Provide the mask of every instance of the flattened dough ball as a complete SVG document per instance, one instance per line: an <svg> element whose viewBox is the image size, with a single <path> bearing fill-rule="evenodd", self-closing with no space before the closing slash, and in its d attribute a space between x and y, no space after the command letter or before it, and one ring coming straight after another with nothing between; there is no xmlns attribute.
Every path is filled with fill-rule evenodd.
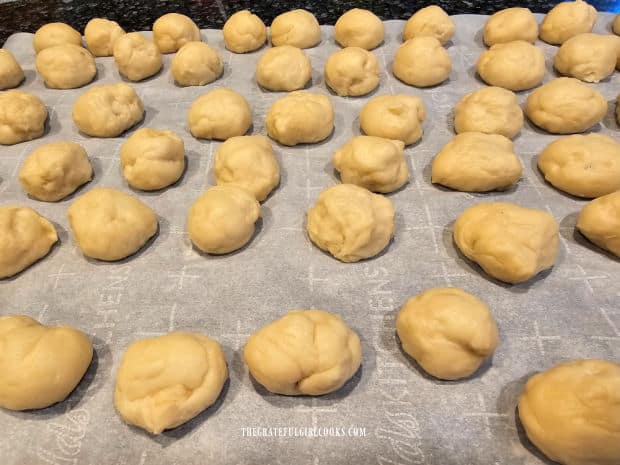
<svg viewBox="0 0 620 465"><path fill-rule="evenodd" d="M46 48L36 55L36 68L43 78L47 87L58 89L71 89L81 87L91 82L94 78L97 72L94 58L87 50L82 47L71 44L62 44Z"/></svg>
<svg viewBox="0 0 620 465"><path fill-rule="evenodd" d="M175 55L172 61L171 71L175 80L179 85L186 86L202 86L214 81L222 75L223 69L223 63L221 55L214 49L204 42L188 42L181 47Z"/></svg>
<svg viewBox="0 0 620 465"><path fill-rule="evenodd" d="M520 40L511 42L494 44L489 50L482 53L477 62L477 71L480 77L489 85L501 87L514 91L518 91L530 89L541 83L545 74L545 58L542 49L524 41Z"/></svg>
<svg viewBox="0 0 620 465"><path fill-rule="evenodd" d="M10 89L19 86L24 79L25 76L21 67L10 51L0 48L0 90Z"/></svg>
<svg viewBox="0 0 620 465"><path fill-rule="evenodd" d="M102 18L92 18L87 24L84 31L84 36L87 48L95 57L112 56L115 41L126 33L123 29L117 22Z"/></svg>
<svg viewBox="0 0 620 465"><path fill-rule="evenodd" d="M270 27L270 33L272 45L275 46L288 45L304 49L313 47L319 44L321 40L321 30L318 22L315 16L311 13L302 9L296 9L281 14L274 19Z"/></svg>
<svg viewBox="0 0 620 465"><path fill-rule="evenodd" d="M483 40L486 45L490 47L496 44L510 42L519 40L530 43L534 43L538 37L539 32L537 20L528 8L514 7L501 10L491 15L485 24L483 31Z"/></svg>
<svg viewBox="0 0 620 465"><path fill-rule="evenodd" d="M337 43L344 47L359 47L367 50L371 50L379 46L384 41L384 25L380 18L370 11L363 9L355 8L346 12L339 17L335 24L334 31L334 37Z"/></svg>
<svg viewBox="0 0 620 465"><path fill-rule="evenodd" d="M424 104L420 98L406 94L376 96L371 98L362 109L360 115L360 126L363 132L367 135L402 141L407 145L415 143L422 137L423 131L422 124L426 115Z"/></svg>
<svg viewBox="0 0 620 465"><path fill-rule="evenodd" d="M402 33L403 41L406 41L414 37L421 36L431 36L436 38L443 46L453 37L455 30L455 26L449 15L440 7L436 5L431 5L419 10L410 17L406 23Z"/></svg>
<svg viewBox="0 0 620 465"><path fill-rule="evenodd" d="M235 53L245 53L254 51L262 47L265 43L267 39L267 31L264 23L261 18L247 10L241 10L230 16L223 26L223 36L225 45L227 49Z"/></svg>
<svg viewBox="0 0 620 465"><path fill-rule="evenodd" d="M325 65L325 80L327 85L337 94L341 96L361 96L367 94L373 90L379 85L380 77L380 67L374 54L362 48L356 47L346 47L330 55Z"/></svg>
<svg viewBox="0 0 620 465"><path fill-rule="evenodd" d="M263 53L259 59L256 66L256 79L258 84L266 89L274 91L292 91L302 89L310 81L312 72L310 60L303 51L299 48L287 45L278 46L270 48Z"/></svg>
<svg viewBox="0 0 620 465"><path fill-rule="evenodd" d="M36 31L33 38L33 46L36 54L45 48L53 46L67 43L79 46L82 46L82 36L79 32L67 24L60 22L46 23Z"/></svg>
<svg viewBox="0 0 620 465"><path fill-rule="evenodd" d="M244 135L250 128L252 124L252 111L247 101L243 96L228 88L217 88L206 93L196 99L189 108L187 119L189 128L192 135L197 138L206 139L226 140L231 137Z"/></svg>
<svg viewBox="0 0 620 465"><path fill-rule="evenodd" d="M307 395L318 396L338 390L356 373L361 363L362 350L359 338L338 315L321 310L292 310L283 317L265 326L250 336L243 350L243 357L252 376L270 392L286 395Z"/></svg>
<svg viewBox="0 0 620 465"><path fill-rule="evenodd" d="M540 39L550 44L558 45L563 43L570 38L580 33L591 32L597 17L597 12L595 8L582 0L560 2L549 11L545 17L540 27Z"/></svg>
<svg viewBox="0 0 620 465"><path fill-rule="evenodd" d="M38 97L19 90L11 90L0 93L0 145L11 145L41 137L43 135L48 114L47 110L44 104Z"/></svg>
<svg viewBox="0 0 620 465"><path fill-rule="evenodd" d="M168 13L158 18L153 25L153 39L161 53L165 54L175 52L188 42L201 40L200 31L198 27L188 16L177 13Z"/></svg>
<svg viewBox="0 0 620 465"><path fill-rule="evenodd" d="M583 81L596 83L612 74L615 70L619 48L614 36L589 33L583 33L574 36L564 42L559 49L554 60L554 68L563 75L574 77Z"/></svg>
<svg viewBox="0 0 620 465"><path fill-rule="evenodd" d="M620 190L616 192L599 197L585 205L580 212L577 223L577 229L588 239L599 247L606 250L620 258Z"/></svg>
<svg viewBox="0 0 620 465"><path fill-rule="evenodd" d="M140 81L156 74L162 67L162 57L158 48L155 43L148 39L142 34L138 32L134 32L123 35L115 41L113 52L115 63L120 73L128 79L132 81Z"/></svg>
<svg viewBox="0 0 620 465"><path fill-rule="evenodd" d="M452 66L451 59L448 53L438 40L433 37L427 36L423 36L410 39L404 43L397 49L392 67L395 77L407 84L418 87L427 87L437 85L448 79Z"/></svg>

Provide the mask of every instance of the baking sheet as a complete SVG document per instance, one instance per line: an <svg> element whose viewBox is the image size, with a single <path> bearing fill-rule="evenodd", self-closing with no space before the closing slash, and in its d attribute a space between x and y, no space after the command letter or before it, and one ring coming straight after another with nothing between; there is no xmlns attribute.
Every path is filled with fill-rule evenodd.
<svg viewBox="0 0 620 465"><path fill-rule="evenodd" d="M0 314L25 313L47 324L71 324L87 332L95 342L96 359L78 389L66 401L45 410L19 413L0 410L0 461L3 465L70 464L330 464L520 465L545 463L523 440L515 421L515 402L528 375L564 360L583 357L620 358L619 263L574 233L576 215L584 204L547 186L535 167L535 155L556 136L544 134L527 123L514 144L524 166L524 177L515 189L503 193L471 194L448 191L430 184L430 163L434 154L452 137L452 108L463 94L484 85L475 76L475 62L482 49L483 16L454 16L457 32L448 49L454 63L450 81L429 90L402 85L389 71L404 22L386 21L386 42L375 51L383 69L378 94L404 92L422 97L427 109L423 141L406 150L413 180L391 197L397 211L395 237L385 254L357 264L343 264L311 245L303 230L305 213L321 190L337 182L330 159L335 149L359 132L358 112L368 99L331 96L336 112L334 134L324 143L290 148L273 144L282 168L282 184L262 206L262 219L252 243L239 252L220 257L200 255L192 249L184 227L189 206L213 182L212 160L219 143L192 139L184 122L193 99L216 86L229 86L249 99L254 112L253 134L264 134L264 116L271 102L284 94L260 91L253 78L255 63L265 49L242 56L225 51L220 31L202 31L206 40L224 54L224 77L205 87L175 87L170 72L171 55L165 56L163 73L133 85L145 103L146 119L139 126L174 130L186 141L188 169L177 185L157 193L135 192L124 183L119 164L119 147L125 138L93 139L78 133L70 118L72 104L85 89L63 91L46 89L35 70L30 33L13 34L4 46L15 54L27 73L22 89L42 98L50 110L49 129L45 138L0 149L0 204L30 205L55 223L61 243L43 260L15 278L0 282ZM201 331L220 341L225 350L231 377L217 403L188 424L154 437L123 423L114 410L112 395L116 370L126 346L137 338L161 334L173 330ZM65 212L75 196L54 204L32 200L21 191L16 174L25 156L42 143L70 139L84 145L94 165L95 179L76 194L103 185L135 194L159 214L160 233L145 249L119 264L86 260L74 246ZM247 335L293 308L313 307L338 312L360 334L364 350L362 369L341 391L318 398L273 396L251 381L240 354ZM409 297L431 286L461 286L489 303L500 327L501 343L494 356L471 380L444 383L424 375L401 351L394 335L394 317L400 305ZM467 207L486 200L501 200L549 210L561 225L561 252L554 268L532 282L512 287L493 281L459 256L450 236L454 219ZM306 51L313 65L312 90L327 93L321 74L326 57L336 49L331 27L323 27L322 45ZM620 85L618 73L596 86L610 102L608 115L595 130L619 138L612 106ZM112 58L97 58L97 85L120 81ZM547 57L547 81L554 77L551 63L556 47L540 44ZM596 29L607 32L614 16L600 13ZM522 103L528 92L518 94Z"/></svg>

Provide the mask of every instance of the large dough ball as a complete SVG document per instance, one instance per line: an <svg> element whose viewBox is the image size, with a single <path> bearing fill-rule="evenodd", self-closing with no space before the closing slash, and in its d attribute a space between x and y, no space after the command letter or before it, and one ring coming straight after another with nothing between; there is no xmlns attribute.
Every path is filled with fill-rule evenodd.
<svg viewBox="0 0 620 465"><path fill-rule="evenodd" d="M243 350L243 357L252 376L270 392L287 395L323 395L340 389L357 371L361 363L362 350L359 338L338 315L321 310L292 310L283 317L265 326L250 336Z"/></svg>
<svg viewBox="0 0 620 465"><path fill-rule="evenodd" d="M515 91L520 91L530 89L541 83L545 74L545 58L542 49L527 42L519 40L511 42L497 44L481 54L477 62L477 71L479 75L487 84L504 88Z"/></svg>
<svg viewBox="0 0 620 465"><path fill-rule="evenodd" d="M599 197L585 205L580 212L576 226L579 231L592 242L598 246L620 257L620 228L620 189L619 191Z"/></svg>
<svg viewBox="0 0 620 465"><path fill-rule="evenodd" d="M174 332L159 337L147 338L133 342L124 353L117 375L114 396L115 407L125 422L140 427L153 434L159 434L164 430L174 428L192 419L215 402L220 394L228 375L225 357L221 347L218 342L202 334L187 332Z"/></svg>
<svg viewBox="0 0 620 465"><path fill-rule="evenodd" d="M288 45L300 48L310 48L316 46L321 40L321 30L318 22L315 16L311 13L302 9L297 9L280 14L274 19L270 27L270 33L272 45L275 46Z"/></svg>
<svg viewBox="0 0 620 465"><path fill-rule="evenodd" d="M447 79L450 74L452 65L450 56L446 50L436 38L428 36L422 36L410 39L403 44L397 49L393 63L392 68L395 77L407 84L419 87L427 87L439 84Z"/></svg>
<svg viewBox="0 0 620 465"><path fill-rule="evenodd" d="M86 152L83 147L74 142L61 141L42 145L33 151L24 161L19 172L19 180L22 187L29 195L39 200L52 202L60 200L71 194L79 187L92 179L93 170Z"/></svg>
<svg viewBox="0 0 620 465"><path fill-rule="evenodd" d="M25 76L21 67L10 51L0 48L0 90L15 88L23 81Z"/></svg>
<svg viewBox="0 0 620 465"><path fill-rule="evenodd" d="M200 31L198 27L190 18L185 15L177 13L168 13L158 18L153 25L153 39L162 54L175 52L188 42L201 40Z"/></svg>
<svg viewBox="0 0 620 465"><path fill-rule="evenodd" d="M334 32L335 41L344 47L359 47L367 50L371 50L379 46L384 41L384 25L380 18L370 11L364 9L354 8L341 15L335 23Z"/></svg>
<svg viewBox="0 0 620 465"><path fill-rule="evenodd" d="M538 37L538 24L532 12L528 8L514 7L501 10L491 15L485 24L483 31L483 41L488 46L492 46L496 44L510 42L518 40L530 43L534 43Z"/></svg>
<svg viewBox="0 0 620 465"><path fill-rule="evenodd" d="M491 356L498 344L499 338L497 326L488 306L476 297L459 288L432 288L412 297L401 307L396 320L396 329L404 351L412 357L426 372L439 379L454 380L465 378L473 374L487 357Z"/></svg>
<svg viewBox="0 0 620 465"><path fill-rule="evenodd" d="M360 126L363 132L368 135L403 141L407 145L415 143L422 137L423 131L422 126L426 113L422 100L418 97L406 94L376 96L371 98L362 109L360 113Z"/></svg>
<svg viewBox="0 0 620 465"><path fill-rule="evenodd" d="M316 202L308 212L307 217L307 231L310 238L319 248L328 252L338 259L344 262L354 262L375 256L386 248L393 235L394 229L394 208L392 202L385 196L378 194L374 194L366 189L352 184L339 184L326 189L321 192Z"/></svg>
<svg viewBox="0 0 620 465"><path fill-rule="evenodd" d="M46 326L27 316L20 315L0 316L0 377L3 381L0 385L0 407L15 410L41 409L62 401L73 391L85 374L93 357L93 346L87 335L76 329L66 326Z"/></svg>
<svg viewBox="0 0 620 465"><path fill-rule="evenodd" d="M540 39L550 44L561 44L570 38L580 33L591 32L597 17L597 12L595 8L582 0L560 2L547 13L540 27Z"/></svg>
<svg viewBox="0 0 620 465"><path fill-rule="evenodd" d="M63 44L46 48L36 55L36 68L43 78L47 87L59 89L71 89L81 87L91 82L94 78L97 72L95 61L93 57L87 50L82 47L71 44Z"/></svg>
<svg viewBox="0 0 620 465"><path fill-rule="evenodd" d="M82 46L82 36L79 32L67 24L58 22L44 24L36 31L33 38L33 46L36 54L45 48L62 44L73 44L78 46Z"/></svg>
<svg viewBox="0 0 620 465"><path fill-rule="evenodd" d="M115 41L126 33L123 29L117 22L102 18L92 18L87 24L84 31L84 36L87 48L93 55L99 57L112 55Z"/></svg>
<svg viewBox="0 0 620 465"><path fill-rule="evenodd" d="M431 36L436 38L443 46L453 37L455 30L455 26L449 15L440 7L436 5L431 5L419 10L410 17L406 23L402 34L403 42L415 37L420 36Z"/></svg>
<svg viewBox="0 0 620 465"><path fill-rule="evenodd" d="M465 210L455 222L453 235L456 245L467 258L475 262L489 275L499 280L513 284L527 281L542 271L552 267L558 254L559 234L559 226L553 217L544 210L525 208L514 204L501 202L479 203Z"/></svg>
<svg viewBox="0 0 620 465"><path fill-rule="evenodd" d="M221 55L214 49L204 42L188 42L181 47L175 55L172 61L171 71L174 78L177 83L182 86L202 86L214 81L222 75L223 69L223 63Z"/></svg>
<svg viewBox="0 0 620 465"><path fill-rule="evenodd" d="M156 74L162 67L162 56L156 44L137 31L121 36L114 44L113 53L115 62L121 74L131 81L140 81Z"/></svg>
<svg viewBox="0 0 620 465"><path fill-rule="evenodd" d="M267 39L267 31L264 22L256 15L247 10L241 10L230 16L223 26L223 36L225 45L227 49L235 53L245 53L254 51L262 47L265 43Z"/></svg>
<svg viewBox="0 0 620 465"><path fill-rule="evenodd" d="M310 81L312 72L310 60L300 48L287 45L278 46L270 48L263 53L259 59L256 66L256 79L258 84L266 89L274 91L291 91L302 89Z"/></svg>
<svg viewBox="0 0 620 465"><path fill-rule="evenodd" d="M620 35L620 14L618 15L616 15L612 24L612 30L616 35Z"/></svg>
<svg viewBox="0 0 620 465"><path fill-rule="evenodd" d="M157 232L158 222L155 213L146 205L135 197L118 190L107 188L94 188L76 199L69 208L67 213L69 222L79 248L85 256L106 261L114 261L123 259L137 252Z"/></svg>
<svg viewBox="0 0 620 465"><path fill-rule="evenodd" d="M48 113L44 104L38 97L19 90L11 90L0 93L0 145L10 145L38 138L43 135Z"/></svg>
<svg viewBox="0 0 620 465"><path fill-rule="evenodd" d="M564 42L559 49L555 57L554 64L555 69L561 74L574 77L586 82L598 82L614 72L618 55L618 45L613 36L589 33L583 33L572 37Z"/></svg>
<svg viewBox="0 0 620 465"><path fill-rule="evenodd" d="M551 460L566 465L617 465L620 461L620 364L605 360L585 359L561 363L546 371L536 374L529 379L519 399L518 406L519 417L529 439Z"/></svg>
<svg viewBox="0 0 620 465"><path fill-rule="evenodd" d="M184 142L176 133L166 130L159 130L148 128L139 128L121 145L120 159L124 177L132 187L143 190L155 190L162 189L178 181L185 169L185 153Z"/></svg>
<svg viewBox="0 0 620 465"><path fill-rule="evenodd" d="M326 95L301 91L295 91L275 101L270 107L266 116L266 125L268 134L271 138L284 145L292 146L302 143L314 143L324 140L332 133L334 125L334 114L332 105L330 100Z"/></svg>
<svg viewBox="0 0 620 465"><path fill-rule="evenodd" d="M361 96L367 94L373 90L379 85L380 77L380 67L374 54L362 48L356 47L346 47L330 55L325 65L325 82L335 93L341 96Z"/></svg>
<svg viewBox="0 0 620 465"><path fill-rule="evenodd" d="M189 109L187 119L189 128L192 135L197 138L208 139L225 140L231 137L244 135L250 128L252 124L252 111L246 99L241 95L230 89L221 87L210 91L194 100Z"/></svg>
<svg viewBox="0 0 620 465"><path fill-rule="evenodd" d="M483 192L508 189L518 182L522 174L522 168L521 163L514 151L514 146L511 140L499 134L486 134L479 132L463 132L454 137L433 159L431 181L458 191L473 192Z"/></svg>

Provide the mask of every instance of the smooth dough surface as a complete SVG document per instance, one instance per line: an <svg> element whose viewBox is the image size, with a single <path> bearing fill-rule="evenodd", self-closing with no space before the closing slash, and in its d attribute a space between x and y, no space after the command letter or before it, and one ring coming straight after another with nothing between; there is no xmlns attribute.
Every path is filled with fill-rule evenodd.
<svg viewBox="0 0 620 465"><path fill-rule="evenodd" d="M115 41L113 52L115 63L120 73L128 79L132 81L140 81L156 74L162 67L162 57L160 51L153 41L149 40L142 34L138 32L133 32L124 35Z"/></svg>
<svg viewBox="0 0 620 465"><path fill-rule="evenodd" d="M172 74L175 80L179 85L186 86L202 86L214 81L222 75L223 69L223 62L220 53L204 42L188 42L180 48L173 58L171 69Z"/></svg>
<svg viewBox="0 0 620 465"><path fill-rule="evenodd" d="M161 53L165 54L175 52L188 42L201 40L200 31L198 27L188 16L177 13L168 13L158 18L154 23L152 28L153 32L153 39Z"/></svg>
<svg viewBox="0 0 620 465"><path fill-rule="evenodd" d="M613 36L589 33L583 33L574 36L564 42L559 49L554 60L554 67L561 74L579 79L583 81L596 83L610 75L614 72L618 57L619 47Z"/></svg>
<svg viewBox="0 0 620 465"><path fill-rule="evenodd" d="M578 217L577 228L584 236L599 247L606 250L620 258L620 190L616 192L599 197L586 204L581 210Z"/></svg>
<svg viewBox="0 0 620 465"><path fill-rule="evenodd" d="M235 53L245 53L254 51L262 47L265 43L267 39L267 31L264 23L261 18L247 10L242 10L235 13L229 17L223 27L223 35L225 46L227 49Z"/></svg>
<svg viewBox="0 0 620 465"><path fill-rule="evenodd" d="M79 32L67 24L58 22L44 24L36 31L33 38L33 46L36 54L45 48L66 43L73 44L78 46L82 46L82 36Z"/></svg>
<svg viewBox="0 0 620 465"><path fill-rule="evenodd" d="M418 97L407 94L373 96L364 106L360 113L360 126L363 132L367 135L402 141L407 145L415 143L422 137L423 131L422 123L427 115L423 101Z"/></svg>
<svg viewBox="0 0 620 465"><path fill-rule="evenodd" d="M584 1L580 0L562 2L558 4L549 11L545 17L540 27L540 39L550 44L561 44L570 38L580 33L591 32L597 17L597 12L595 8Z"/></svg>
<svg viewBox="0 0 620 465"><path fill-rule="evenodd" d="M620 15L616 15L612 24L612 30L616 35L620 35Z"/></svg>
<svg viewBox="0 0 620 465"><path fill-rule="evenodd" d="M231 137L244 135L250 128L252 124L252 111L246 99L240 94L228 88L221 87L210 91L197 98L191 105L187 117L188 125L191 133L195 138L225 140Z"/></svg>
<svg viewBox="0 0 620 465"><path fill-rule="evenodd" d="M114 42L126 32L123 29L117 22L102 18L92 18L87 24L84 31L84 36L87 48L95 56L111 56L113 53Z"/></svg>
<svg viewBox="0 0 620 465"><path fill-rule="evenodd" d="M21 84L25 76L23 71L20 65L10 51L0 48L0 90L15 88Z"/></svg>
<svg viewBox="0 0 620 465"><path fill-rule="evenodd" d="M96 75L97 71L94 59L90 52L82 47L71 44L62 44L46 48L36 55L36 69L43 78L47 87L58 89L71 89L81 87L92 81Z"/></svg>
<svg viewBox="0 0 620 465"><path fill-rule="evenodd" d="M278 46L270 48L263 53L259 59L256 66L256 79L258 84L266 89L274 91L292 91L302 89L310 81L312 72L310 60L300 48L287 45Z"/></svg>
<svg viewBox="0 0 620 465"><path fill-rule="evenodd" d="M325 65L325 82L334 92L340 96L361 96L367 94L373 90L379 85L380 77L380 68L376 58L373 53L359 47L346 47L331 54L328 59Z"/></svg>
<svg viewBox="0 0 620 465"><path fill-rule="evenodd" d="M480 77L489 85L501 87L514 91L528 90L541 83L545 74L545 58L542 49L527 42L521 40L511 42L495 44L481 54L477 62L477 71Z"/></svg>
<svg viewBox="0 0 620 465"><path fill-rule="evenodd" d="M491 15L485 24L483 31L483 41L488 47L501 43L505 43L520 40L530 43L534 43L538 37L539 32L537 20L528 8L514 7L501 10Z"/></svg>
<svg viewBox="0 0 620 465"><path fill-rule="evenodd" d="M319 44L321 40L321 30L318 22L315 16L308 11L301 9L296 9L278 15L272 22L270 29L270 34L272 45L275 46L288 45L304 49L313 47Z"/></svg>
<svg viewBox="0 0 620 465"><path fill-rule="evenodd" d="M404 43L397 49L392 66L392 71L397 78L407 84L418 87L427 87L437 85L448 79L452 66L450 55L436 38L429 36L421 36L410 39Z"/></svg>
<svg viewBox="0 0 620 465"><path fill-rule="evenodd" d="M48 114L47 109L44 104L38 97L16 89L0 93L0 145L11 145L41 137L43 135Z"/></svg>
<svg viewBox="0 0 620 465"><path fill-rule="evenodd" d="M436 5L431 5L420 9L411 16L406 23L402 34L403 42L415 37L420 36L430 36L435 37L443 46L453 37L455 30L455 26L449 15L440 7Z"/></svg>
<svg viewBox="0 0 620 465"><path fill-rule="evenodd" d="M379 46L384 41L384 25L380 18L370 11L364 9L354 8L341 15L336 22L334 28L334 35L335 41L343 47L359 47L367 50L371 50Z"/></svg>

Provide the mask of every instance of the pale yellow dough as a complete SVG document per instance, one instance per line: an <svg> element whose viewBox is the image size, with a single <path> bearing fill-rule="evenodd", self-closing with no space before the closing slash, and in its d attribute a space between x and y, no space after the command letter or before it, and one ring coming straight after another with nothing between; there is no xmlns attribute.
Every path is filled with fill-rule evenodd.
<svg viewBox="0 0 620 465"><path fill-rule="evenodd" d="M174 78L177 83L182 86L202 86L214 81L222 75L223 69L223 62L220 53L204 42L188 42L180 48L173 58L172 62L171 71Z"/></svg>
<svg viewBox="0 0 620 465"><path fill-rule="evenodd" d="M152 28L153 32L153 39L162 54L166 54L175 52L188 42L201 40L200 31L198 27L188 16L177 13L168 13L158 18L154 23Z"/></svg>
<svg viewBox="0 0 620 465"><path fill-rule="evenodd" d="M530 43L534 43L538 37L539 32L537 20L528 8L514 7L501 10L491 15L485 24L483 31L483 40L486 45L490 47L496 44L510 42L518 40Z"/></svg>
<svg viewBox="0 0 620 465"><path fill-rule="evenodd" d="M36 31L33 38L33 46L36 54L45 48L68 43L80 46L82 45L82 36L79 32L67 24L58 22L44 24Z"/></svg>
<svg viewBox="0 0 620 465"><path fill-rule="evenodd" d="M134 32L123 35L115 41L113 52L114 59L119 72L128 79L132 81L140 81L156 74L162 67L162 57L158 48L155 43L148 39L142 34L138 32Z"/></svg>
<svg viewBox="0 0 620 465"><path fill-rule="evenodd" d="M247 10L241 10L229 17L223 27L223 36L225 45L227 49L235 53L245 53L254 51L262 47L265 43L267 39L267 31L264 23L261 18Z"/></svg>
<svg viewBox="0 0 620 465"><path fill-rule="evenodd" d="M380 77L380 67L374 54L362 48L356 47L346 47L330 55L325 65L325 82L335 93L341 96L361 96L367 94L373 90L379 85Z"/></svg>
<svg viewBox="0 0 620 465"><path fill-rule="evenodd" d="M455 26L449 15L440 7L436 5L430 5L417 11L409 18L404 27L402 37L404 42L414 37L421 36L431 36L436 38L443 46L453 37L455 30Z"/></svg>
<svg viewBox="0 0 620 465"><path fill-rule="evenodd" d="M195 138L225 140L231 137L244 135L250 128L252 124L252 111L246 99L240 94L230 89L221 87L210 91L197 98L191 105L187 116L187 120L190 132Z"/></svg>
<svg viewBox="0 0 620 465"><path fill-rule="evenodd" d="M580 33L591 32L597 17L597 12L595 8L584 1L580 0L562 2L558 4L549 11L545 17L540 27L540 39L550 44L558 45L563 43L570 38Z"/></svg>
<svg viewBox="0 0 620 465"><path fill-rule="evenodd" d="M299 48L288 45L280 45L282 46L273 47L265 51L258 60L256 67L256 79L258 84L266 89L274 91L292 91L302 89L310 81L312 72L310 60L303 51Z"/></svg>
<svg viewBox="0 0 620 465"><path fill-rule="evenodd" d="M370 99L362 109L360 113L360 127L366 135L374 136L403 141L407 145L415 143L422 137L423 131L422 124L426 116L426 111L423 101L418 97L406 94L376 96Z"/></svg>
<svg viewBox="0 0 620 465"><path fill-rule="evenodd" d="M126 32L123 29L117 22L102 18L92 18L87 24L84 31L84 36L87 48L95 56L111 56L113 53L114 42Z"/></svg>
<svg viewBox="0 0 620 465"><path fill-rule="evenodd" d="M583 33L574 36L564 42L559 49L554 60L554 67L561 74L579 79L583 81L596 83L612 74L615 69L618 56L618 44L613 36L589 33Z"/></svg>
<svg viewBox="0 0 620 465"><path fill-rule="evenodd" d="M436 38L429 36L421 36L410 39L404 43L397 49L392 67L393 72L395 77L407 84L418 87L427 87L437 85L448 79L452 66L450 55Z"/></svg>
<svg viewBox="0 0 620 465"><path fill-rule="evenodd" d="M542 49L524 41L520 40L511 42L494 44L489 50L482 53L477 62L477 71L480 77L489 85L501 87L514 91L520 91L530 89L541 83L545 74L545 58Z"/></svg>
<svg viewBox="0 0 620 465"><path fill-rule="evenodd" d="M48 114L46 106L38 97L19 90L11 90L0 93L0 145L11 145L27 141L41 137L43 135Z"/></svg>
<svg viewBox="0 0 620 465"><path fill-rule="evenodd" d="M270 27L270 33L272 45L275 46L288 45L300 48L310 48L319 44L321 40L321 30L318 22L315 16L311 13L302 9L296 9L281 14L274 19Z"/></svg>
<svg viewBox="0 0 620 465"><path fill-rule="evenodd" d="M620 35L620 15L616 15L616 16L614 19L612 26L612 30L616 35Z"/></svg>
<svg viewBox="0 0 620 465"><path fill-rule="evenodd" d="M587 238L592 242L601 248L606 250L620 258L620 189L619 191L599 197L585 205L580 211L577 223L577 229Z"/></svg>
<svg viewBox="0 0 620 465"><path fill-rule="evenodd" d="M359 47L367 50L371 50L379 46L384 41L384 25L380 18L370 11L364 9L354 8L341 15L335 23L334 32L335 41L343 47Z"/></svg>
<svg viewBox="0 0 620 465"><path fill-rule="evenodd" d="M58 89L71 89L81 87L91 82L96 75L97 71L95 61L90 52L82 47L71 44L62 44L46 48L36 55L36 68L43 78L47 87Z"/></svg>
<svg viewBox="0 0 620 465"><path fill-rule="evenodd" d="M20 65L10 51L0 48L0 90L15 88L21 84L25 77L24 73Z"/></svg>

